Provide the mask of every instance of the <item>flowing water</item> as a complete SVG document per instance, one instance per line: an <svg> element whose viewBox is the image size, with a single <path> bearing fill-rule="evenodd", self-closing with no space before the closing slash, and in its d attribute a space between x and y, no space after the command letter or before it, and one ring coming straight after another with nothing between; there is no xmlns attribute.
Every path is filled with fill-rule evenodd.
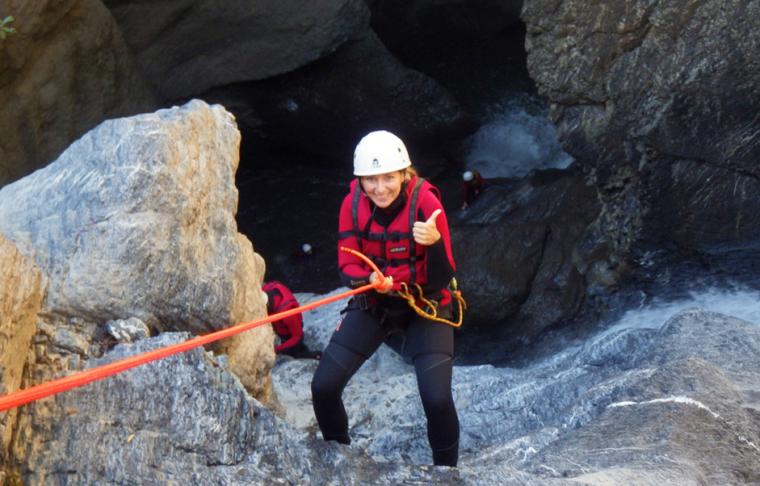
<svg viewBox="0 0 760 486"><path fill-rule="evenodd" d="M566 168L573 162L573 158L561 149L557 136L555 127L547 117L547 110L542 101L533 95L521 94L504 100L491 108L486 117L486 121L470 140L466 163L468 169L478 170L485 178L504 177L523 177L534 169Z"/></svg>

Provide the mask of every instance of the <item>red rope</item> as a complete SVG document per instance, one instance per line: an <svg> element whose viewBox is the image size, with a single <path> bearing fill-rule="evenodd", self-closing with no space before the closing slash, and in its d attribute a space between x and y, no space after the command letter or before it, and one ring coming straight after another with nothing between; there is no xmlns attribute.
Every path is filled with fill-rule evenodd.
<svg viewBox="0 0 760 486"><path fill-rule="evenodd" d="M341 246L341 250L349 252L365 260L380 276L373 284L369 284L309 303L305 305L275 314L247 323L243 323L178 343L130 357L94 368L75 373L66 377L37 385L23 390L19 390L0 397L0 412L46 397L108 377L129 369L232 336L255 328L270 322L279 320L357 294L379 287L384 281L382 274L372 262L359 252Z"/></svg>

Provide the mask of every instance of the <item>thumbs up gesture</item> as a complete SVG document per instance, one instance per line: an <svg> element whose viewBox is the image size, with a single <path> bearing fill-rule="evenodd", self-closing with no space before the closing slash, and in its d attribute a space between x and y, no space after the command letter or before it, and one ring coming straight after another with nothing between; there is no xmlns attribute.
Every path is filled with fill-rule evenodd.
<svg viewBox="0 0 760 486"><path fill-rule="evenodd" d="M415 242L421 245L428 246L432 245L438 241L441 237L440 233L437 229L436 224L436 220L442 211L441 209L436 209L426 221L415 221L412 231Z"/></svg>

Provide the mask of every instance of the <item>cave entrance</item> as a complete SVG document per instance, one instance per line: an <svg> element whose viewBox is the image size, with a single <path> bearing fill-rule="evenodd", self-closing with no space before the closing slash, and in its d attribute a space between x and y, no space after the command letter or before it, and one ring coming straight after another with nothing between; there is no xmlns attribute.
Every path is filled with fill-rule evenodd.
<svg viewBox="0 0 760 486"><path fill-rule="evenodd" d="M283 280L296 291L323 293L339 287L336 252L337 212L343 196L347 193L350 176L346 171L351 156L350 151L330 159L273 140L288 140L287 133L267 134L266 112L258 109L256 98L269 98L288 82L287 76L255 83L258 95L251 95L252 86L236 85L224 94L243 101L241 111L250 106L263 119L259 120L237 113L242 134L241 163L237 179L240 201L237 219L240 230L254 242L255 248L267 261L267 280ZM412 12L415 17L402 17L399 11L409 11L407 4L398 2L369 2L372 12L372 27L384 44L403 64L432 78L446 88L479 124L486 125L505 100L520 98L539 99L533 82L528 74L524 44L525 26L519 18L519 5L505 12L502 4L499 12L478 11L470 6L438 6ZM422 174L442 189L446 211L455 212L460 206L460 175L466 160L469 140L440 140L440 145L458 145L459 159L436 154L434 145L424 157L442 161L431 170L426 168ZM304 259L299 251L302 243L310 243L315 253ZM251 124L240 123L243 119L252 120ZM228 105L235 112L235 103Z"/></svg>

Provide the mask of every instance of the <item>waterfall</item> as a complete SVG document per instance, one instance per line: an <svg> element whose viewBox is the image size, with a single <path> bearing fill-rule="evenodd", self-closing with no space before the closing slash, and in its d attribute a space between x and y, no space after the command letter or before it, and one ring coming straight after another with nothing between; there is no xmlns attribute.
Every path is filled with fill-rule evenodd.
<svg viewBox="0 0 760 486"><path fill-rule="evenodd" d="M522 94L505 100L493 106L480 129L469 140L469 152L466 158L466 167L471 170L478 170L485 178L504 177L522 177L534 169L565 168L574 160L571 156L563 151L559 143L554 125L546 116L547 110L540 99L527 94Z"/></svg>

